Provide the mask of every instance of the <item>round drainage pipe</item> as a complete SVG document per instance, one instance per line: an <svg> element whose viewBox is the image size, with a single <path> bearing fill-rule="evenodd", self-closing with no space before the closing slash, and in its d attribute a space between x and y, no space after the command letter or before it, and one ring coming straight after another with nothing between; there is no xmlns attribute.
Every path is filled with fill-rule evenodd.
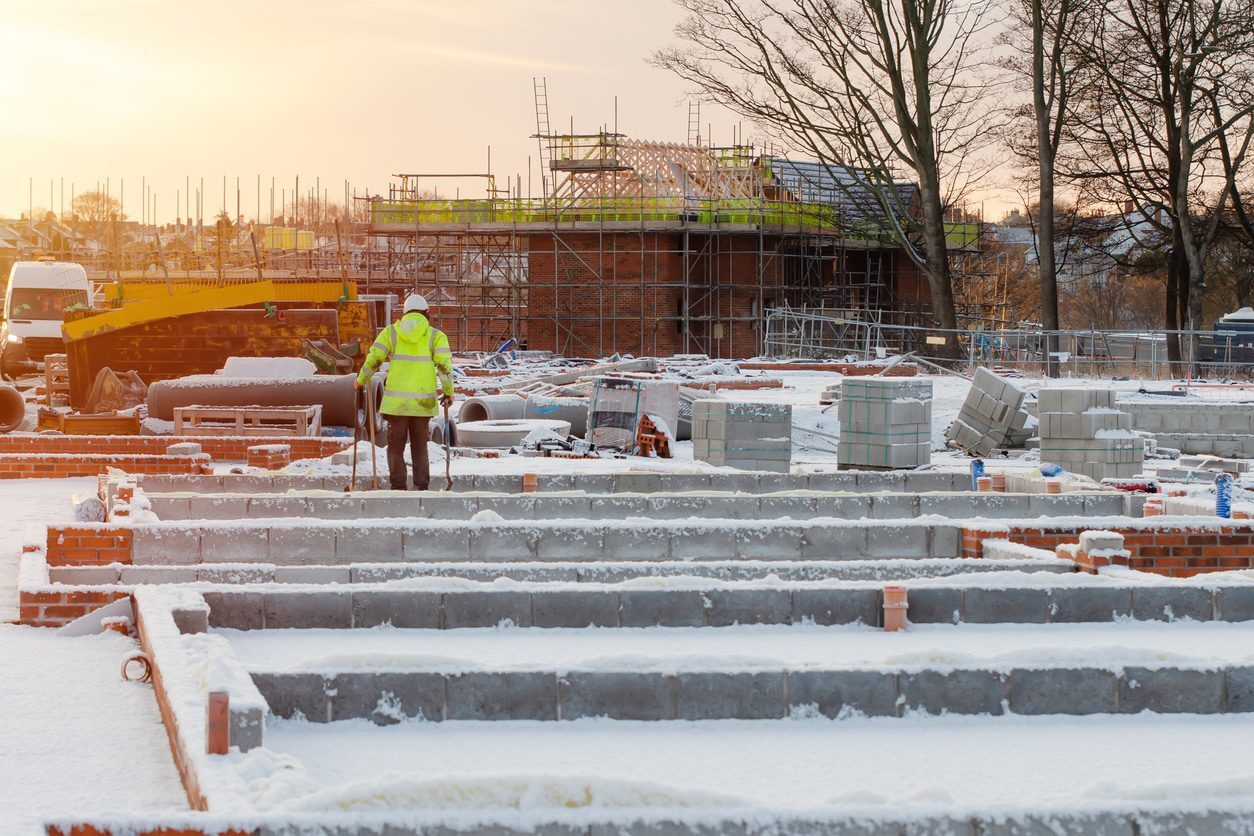
<svg viewBox="0 0 1254 836"><path fill-rule="evenodd" d="M461 404L457 418L458 422L470 423L488 421L523 419L526 400L515 395L503 394L501 395L485 395L468 398Z"/></svg>
<svg viewBox="0 0 1254 836"><path fill-rule="evenodd" d="M565 437L570 434L570 423L562 420L517 420L499 420L458 423L457 432L461 445L467 447L490 448L503 448L516 446L534 430L540 428L549 430L560 436Z"/></svg>
<svg viewBox="0 0 1254 836"><path fill-rule="evenodd" d="M0 388L0 432L7 433L17 429L26 418L26 407L24 399L17 389L3 384Z"/></svg>

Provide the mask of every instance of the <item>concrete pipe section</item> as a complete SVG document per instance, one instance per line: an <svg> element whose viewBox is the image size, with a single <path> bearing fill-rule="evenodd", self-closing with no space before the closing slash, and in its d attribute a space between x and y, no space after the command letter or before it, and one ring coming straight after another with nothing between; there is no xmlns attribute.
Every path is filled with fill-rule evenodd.
<svg viewBox="0 0 1254 836"><path fill-rule="evenodd" d="M504 448L519 445L533 431L539 429L547 430L564 438L570 434L571 422L559 420L517 419L515 420L488 420L457 424L456 430L460 446L482 448Z"/></svg>
<svg viewBox="0 0 1254 836"><path fill-rule="evenodd" d="M523 417L528 419L561 420L568 421L571 426L571 434L583 438L586 434L589 403L590 398L578 397L560 397L532 395L527 398Z"/></svg>
<svg viewBox="0 0 1254 836"><path fill-rule="evenodd" d="M7 433L17 429L24 420L26 416L25 402L22 396L15 388L8 386L0 386L0 432Z"/></svg>
<svg viewBox="0 0 1254 836"><path fill-rule="evenodd" d="M519 419L524 418L525 400L517 395L488 395L472 397L463 402L457 416L458 422L470 423Z"/></svg>
<svg viewBox="0 0 1254 836"><path fill-rule="evenodd" d="M353 387L355 375L315 376L301 378L233 378L216 375L199 375L153 383L149 388L147 400L149 415L160 420L172 420L174 407L194 406L262 406L283 407L317 405L322 406L322 421L325 426L353 426L355 395Z"/></svg>

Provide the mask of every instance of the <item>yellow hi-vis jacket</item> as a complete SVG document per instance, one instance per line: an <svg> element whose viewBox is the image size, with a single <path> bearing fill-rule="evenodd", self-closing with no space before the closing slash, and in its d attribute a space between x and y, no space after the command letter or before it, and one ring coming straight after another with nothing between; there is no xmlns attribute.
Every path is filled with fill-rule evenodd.
<svg viewBox="0 0 1254 836"><path fill-rule="evenodd" d="M454 392L453 370L450 345L446 334L432 327L426 317L418 312L411 312L381 332L373 344L357 379L363 386L384 361L390 361L380 408L383 415L432 417L438 414L438 398L441 391L451 397Z"/></svg>

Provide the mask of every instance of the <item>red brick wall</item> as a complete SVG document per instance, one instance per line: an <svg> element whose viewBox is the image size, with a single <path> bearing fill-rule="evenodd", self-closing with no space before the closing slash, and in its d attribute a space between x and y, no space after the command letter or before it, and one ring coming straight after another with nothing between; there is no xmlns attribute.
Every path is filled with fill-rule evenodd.
<svg viewBox="0 0 1254 836"><path fill-rule="evenodd" d="M310 437L278 437L274 438L199 436L87 436L19 435L0 435L0 454L64 454L110 456L164 455L167 448L176 443L198 443L207 455L215 460L246 461L248 447L260 444L284 444L290 446L293 459L322 458L351 446L351 439Z"/></svg>
<svg viewBox="0 0 1254 836"><path fill-rule="evenodd" d="M1128 566L1133 569L1174 577L1187 577L1201 573L1254 568L1254 525L1238 523L1189 527L1164 521L1156 525L1129 527L1093 525L1082 526L1046 525L993 527L989 529L964 528L963 557L981 557L983 539L1008 537L1011 541L1052 551L1060 545L1077 543L1081 532L1098 528L1117 532L1124 537L1124 548L1130 552Z"/></svg>
<svg viewBox="0 0 1254 836"><path fill-rule="evenodd" d="M206 454L197 457L133 454L84 454L29 452L25 453L0 453L0 479L43 478L64 478L98 476L111 466L132 473L173 474L200 474L212 461Z"/></svg>
<svg viewBox="0 0 1254 836"><path fill-rule="evenodd" d="M132 560L133 533L131 527L102 524L66 526L48 525L46 558L49 566L96 566L114 563L130 564Z"/></svg>
<svg viewBox="0 0 1254 836"><path fill-rule="evenodd" d="M31 592L23 590L19 592L20 623L28 626L59 627L69 623L104 605L128 596L129 592L124 590L112 591L80 590Z"/></svg>

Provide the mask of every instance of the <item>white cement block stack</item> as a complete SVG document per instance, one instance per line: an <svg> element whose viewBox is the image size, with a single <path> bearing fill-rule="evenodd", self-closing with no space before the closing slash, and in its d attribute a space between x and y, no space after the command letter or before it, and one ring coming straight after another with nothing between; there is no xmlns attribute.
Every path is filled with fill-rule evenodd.
<svg viewBox="0 0 1254 836"><path fill-rule="evenodd" d="M791 459L791 431L792 408L789 404L734 403L721 400L703 399L692 402L692 438L694 446L694 458L719 466L729 466L747 470L762 470L788 473Z"/></svg>
<svg viewBox="0 0 1254 836"><path fill-rule="evenodd" d="M846 380L842 384L838 412L840 428L837 458L840 467L915 468L931 461L932 382L908 379L859 378Z"/></svg>
<svg viewBox="0 0 1254 836"><path fill-rule="evenodd" d="M982 456L991 455L995 449L1022 445L1031 434L1030 417L1023 408L1026 393L1009 381L981 367L976 371L971 387L957 417L947 430L946 437L955 447Z"/></svg>
<svg viewBox="0 0 1254 836"><path fill-rule="evenodd" d="M1043 462L1052 462L1071 472L1085 475L1094 479L1131 477L1140 474L1143 469L1145 442L1132 430L1132 415L1115 409L1114 392L1108 389L1078 389L1048 388L1038 392L1040 435L1040 457Z"/></svg>

